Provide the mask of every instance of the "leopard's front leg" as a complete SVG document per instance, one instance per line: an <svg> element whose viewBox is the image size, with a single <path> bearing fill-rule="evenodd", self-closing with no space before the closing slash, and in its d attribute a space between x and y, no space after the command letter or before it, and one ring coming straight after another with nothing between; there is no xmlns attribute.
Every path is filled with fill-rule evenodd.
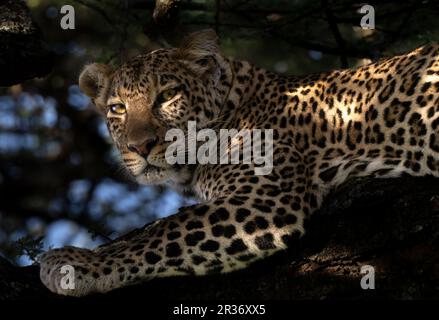
<svg viewBox="0 0 439 320"><path fill-rule="evenodd" d="M177 275L202 275L214 273L228 272L243 268L258 259L268 256L285 247L291 236L303 234L303 211L294 210L298 205L291 194L279 195L275 199L260 197L254 199L243 193L237 192L233 195L213 200L207 203L183 208L177 214L157 221L129 237L91 251L72 247L52 250L40 256L41 269L40 276L42 281L51 291L65 295L80 296L95 292L103 292L153 278ZM61 286L61 278L66 275L60 272L63 265L71 265L75 271L75 289L66 289Z"/></svg>

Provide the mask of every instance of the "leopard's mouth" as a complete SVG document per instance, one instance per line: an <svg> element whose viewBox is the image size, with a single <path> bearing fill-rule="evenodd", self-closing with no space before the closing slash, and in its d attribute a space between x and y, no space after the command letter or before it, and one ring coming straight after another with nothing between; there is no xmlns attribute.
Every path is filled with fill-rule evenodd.
<svg viewBox="0 0 439 320"><path fill-rule="evenodd" d="M148 184L146 185L162 183L166 182L174 177L177 171L174 165L171 165L166 159L165 152L167 146L162 144L156 144L151 150L148 154L143 154L137 153L136 156L138 160L137 165L128 166L131 172L139 184Z"/></svg>

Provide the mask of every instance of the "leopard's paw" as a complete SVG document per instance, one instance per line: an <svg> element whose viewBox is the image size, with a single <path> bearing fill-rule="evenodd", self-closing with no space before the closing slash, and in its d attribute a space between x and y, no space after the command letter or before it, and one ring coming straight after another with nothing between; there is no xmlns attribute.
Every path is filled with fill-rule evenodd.
<svg viewBox="0 0 439 320"><path fill-rule="evenodd" d="M95 254L90 250L73 247L63 247L65 248L50 250L40 255L37 260L40 264L40 278L45 286L55 293L68 296L83 296L98 291L98 283L99 275L92 261L96 259Z"/></svg>

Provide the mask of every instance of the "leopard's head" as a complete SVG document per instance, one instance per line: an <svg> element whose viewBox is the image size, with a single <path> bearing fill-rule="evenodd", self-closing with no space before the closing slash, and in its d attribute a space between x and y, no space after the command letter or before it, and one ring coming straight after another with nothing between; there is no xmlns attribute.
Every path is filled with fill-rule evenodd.
<svg viewBox="0 0 439 320"><path fill-rule="evenodd" d="M187 133L188 121L196 121L198 129L213 127L220 115L230 88L230 65L227 59L223 57L219 50L218 40L215 32L209 30L190 34L179 48L162 49L138 56L117 68L102 64L93 64L86 66L79 78L79 84L82 91L89 96L105 117L108 128L126 166L139 183L152 184L164 182L179 182L190 179L190 166L169 164L165 156L166 149L173 142L165 141L166 132L170 129L180 129Z"/></svg>

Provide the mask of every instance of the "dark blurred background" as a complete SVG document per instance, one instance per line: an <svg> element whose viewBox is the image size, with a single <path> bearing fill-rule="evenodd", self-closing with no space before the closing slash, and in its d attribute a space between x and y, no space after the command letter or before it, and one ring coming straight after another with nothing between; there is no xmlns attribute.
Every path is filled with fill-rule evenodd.
<svg viewBox="0 0 439 320"><path fill-rule="evenodd" d="M105 124L77 86L77 78L84 64L95 61L117 64L137 54L161 47L177 45L185 34L199 29L212 28L219 34L224 54L250 61L260 66L285 74L303 74L341 68L358 66L379 58L410 50L424 43L439 40L439 1L366 1L375 8L375 29L367 30L360 27L362 2L355 1L293 0L205 0L191 1L169 0L154 1L144 0L76 0L72 1L28 0L26 3L45 40L45 46L52 54L53 71L46 77L0 89L0 255L21 265L30 264L37 253L50 247L58 247L68 244L84 247L93 247L116 237L155 218L173 213L178 207L196 202L189 196L182 196L171 190L159 187L139 186L132 182L118 161L117 153L112 146ZM61 7L68 4L75 8L75 30L64 30L60 27Z"/></svg>

